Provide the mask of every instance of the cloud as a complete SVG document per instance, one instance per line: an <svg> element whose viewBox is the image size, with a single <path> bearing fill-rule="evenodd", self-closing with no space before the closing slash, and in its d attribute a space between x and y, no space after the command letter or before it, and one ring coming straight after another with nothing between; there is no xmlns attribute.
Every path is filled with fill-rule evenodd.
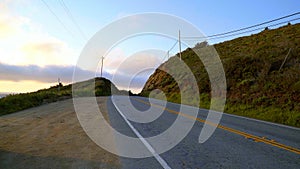
<svg viewBox="0 0 300 169"><path fill-rule="evenodd" d="M163 51L151 49L137 52L129 56L126 56L126 55L121 49L117 48L113 50L112 50L109 55L105 58L104 63L104 69L113 74L117 72L124 75L131 76L146 68L157 68L162 62L163 61L161 56L166 55Z"/></svg>
<svg viewBox="0 0 300 169"><path fill-rule="evenodd" d="M99 72L93 72L88 70L84 70L80 68L73 66L68 66L50 65L42 67L35 65L17 66L19 65L11 65L0 63L0 81L3 85L3 83L8 84L15 87L15 92L24 92L26 87L34 86L44 87L48 87L53 84L57 83L59 77L64 84L72 83L74 69L76 69L76 73L78 81L82 81L90 79L96 76L100 76ZM103 73L104 77L111 80L113 79L113 83L120 89L131 90L136 93L140 91L148 78L147 76L137 76L125 75L117 73L113 75L105 71ZM40 88L33 88L29 90L32 91L39 89ZM24 89L24 82L27 84Z"/></svg>
<svg viewBox="0 0 300 169"><path fill-rule="evenodd" d="M28 80L33 81L47 83L51 83L56 82L59 77L64 83L71 83L72 81L73 73L75 66L67 66L51 65L43 67L42 67L35 65L19 66L0 63L0 77L1 81L11 81L16 82ZM77 67L76 66L76 71L81 76L77 79L86 80L94 77L90 76L96 74L90 71L81 69ZM104 76L109 77L111 77L110 73L104 72Z"/></svg>
<svg viewBox="0 0 300 169"><path fill-rule="evenodd" d="M115 85L120 89L126 90L130 90L134 92L134 93L138 93L143 87L144 85L151 73L149 73L154 71L150 70L148 72L148 74L147 75L137 76L125 75L121 73L121 74L117 72L110 78Z"/></svg>
<svg viewBox="0 0 300 169"><path fill-rule="evenodd" d="M35 53L35 52L44 54L45 53L52 54L56 52L60 52L62 49L62 45L61 43L49 42L42 42L38 43L29 43L24 45L23 47L23 51L30 53L30 54Z"/></svg>
<svg viewBox="0 0 300 169"><path fill-rule="evenodd" d="M162 62L162 58L161 56L165 55L164 51L151 49L137 52L129 56L127 56L120 48L116 48L111 51L105 59L104 66L105 70L109 72L112 76L110 78L115 85L120 89L131 90L135 92L139 92L143 87L148 78L154 71Z"/></svg>
<svg viewBox="0 0 300 169"><path fill-rule="evenodd" d="M9 11L8 6L7 8L8 2L6 1L2 1L0 4L0 12L1 10L0 17L0 38L4 38L16 32L16 28L17 26L22 24L23 20L18 17L11 15L9 15Z"/></svg>
<svg viewBox="0 0 300 169"><path fill-rule="evenodd" d="M0 1L0 77L0 81L3 85L4 80L8 84L17 86L20 81L30 81L27 87L34 83L33 82L46 84L55 83L59 77L65 83L71 83L74 69L79 53L78 48L73 48L66 42L50 34L37 23L27 17L21 16L19 12L11 10L10 1ZM161 57L164 54L146 51L139 52L129 56L124 53L121 49L115 49L104 59L104 76L111 80L114 74L116 86L125 90L130 83L130 89L139 89L143 86L151 72L136 74L140 71L148 67L157 67L162 62ZM80 75L78 79L85 80L96 74L90 70L87 63L85 68L76 68ZM144 18L136 17L132 17L132 24L123 29L131 29L135 27L143 26L142 22ZM97 50L101 50L97 45ZM97 72L96 76L99 76L99 72ZM90 62L90 60L85 61Z"/></svg>
<svg viewBox="0 0 300 169"><path fill-rule="evenodd" d="M28 5L30 4L25 4L25 1L18 0L14 1L8 0L4 0L0 2L0 39L2 39L7 38L20 33L24 28L29 26L30 24L30 19L19 15L14 14L13 9L12 11L11 7L17 5L15 4L22 5Z"/></svg>
<svg viewBox="0 0 300 169"><path fill-rule="evenodd" d="M0 38L3 38L13 33L14 31L14 30L10 23L8 23L10 22L2 18L0 18Z"/></svg>
<svg viewBox="0 0 300 169"><path fill-rule="evenodd" d="M22 16L16 11L13 10L14 2L10 1L1 1L0 6L0 57L1 55L0 62L13 65L36 65L40 66L53 65L73 65L76 63L77 55L80 54L73 49L65 42L51 35L37 23L34 23L30 18Z"/></svg>
<svg viewBox="0 0 300 169"><path fill-rule="evenodd" d="M46 83L33 81L27 80L26 81L22 81L22 83L19 83L11 81L0 81L0 93L18 93L31 92L36 91L40 89L43 89L48 88L57 84L57 81L52 83Z"/></svg>

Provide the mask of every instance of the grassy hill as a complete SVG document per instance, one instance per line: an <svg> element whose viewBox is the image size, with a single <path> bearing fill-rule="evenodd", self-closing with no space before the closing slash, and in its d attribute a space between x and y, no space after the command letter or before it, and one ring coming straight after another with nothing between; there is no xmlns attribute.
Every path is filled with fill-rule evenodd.
<svg viewBox="0 0 300 169"><path fill-rule="evenodd" d="M266 30L254 35L239 38L214 45L213 46L219 54L225 70L227 85L227 100L225 112L264 120L294 126L300 127L300 24L290 25L291 24L272 30ZM182 59L191 69L197 81L200 92L200 107L209 108L210 98L210 87L208 75L202 63L196 55L194 50L200 50L205 51L205 48L210 48L204 43L196 45L193 49L189 48L182 52ZM150 77L146 83L140 95L147 96L154 89L160 89L166 94L168 101L180 103L180 94L178 85L172 77L163 71L157 69ZM174 61L178 54L158 67L166 69L174 69ZM287 55L288 56L285 62L284 61Z"/></svg>
<svg viewBox="0 0 300 169"><path fill-rule="evenodd" d="M59 85L53 86L47 89L37 90L39 91L29 93L13 94L0 99L0 115L8 114L22 110L32 107L38 106L44 104L53 102L70 98L72 97L72 84L64 86L60 83ZM95 96L107 96L111 95L111 91L116 92L120 94L125 94L126 91L119 91L115 85L105 78L100 78L99 77L85 81L76 83L75 82L73 87L77 89L74 93L73 97ZM94 84L94 89L93 87Z"/></svg>

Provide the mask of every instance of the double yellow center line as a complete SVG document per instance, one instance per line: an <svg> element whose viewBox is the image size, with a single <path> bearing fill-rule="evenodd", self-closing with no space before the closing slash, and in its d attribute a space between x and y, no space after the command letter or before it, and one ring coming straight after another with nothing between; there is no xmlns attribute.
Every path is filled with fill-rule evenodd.
<svg viewBox="0 0 300 169"><path fill-rule="evenodd" d="M141 103L154 106L162 109L165 110L170 113L178 115L194 120L211 125L226 131L239 135L243 136L246 138L254 140L256 142L260 142L277 147L294 153L299 154L300 154L300 150L296 148L279 143L274 140L270 140L265 138L266 137L261 137L257 136L244 132L231 128L210 122L184 113L175 111L164 107L160 105L147 102L140 99L134 98L133 99Z"/></svg>

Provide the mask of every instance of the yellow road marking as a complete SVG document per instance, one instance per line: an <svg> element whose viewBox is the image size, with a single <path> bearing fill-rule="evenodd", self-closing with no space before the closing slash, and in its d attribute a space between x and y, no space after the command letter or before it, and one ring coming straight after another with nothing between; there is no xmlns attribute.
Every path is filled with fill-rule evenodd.
<svg viewBox="0 0 300 169"><path fill-rule="evenodd" d="M254 140L256 142L260 142L277 147L294 153L299 154L300 154L300 150L296 148L279 143L274 140L269 140L264 137L261 137L257 136L244 132L218 124L213 123L209 121L204 120L200 118L197 118L193 116L180 112L175 111L164 107L160 105L147 102L140 99L134 98L133 99L137 101L145 104L154 106L160 108L169 112L170 113L179 115L187 118L211 125L232 133L243 136L246 138L250 138Z"/></svg>

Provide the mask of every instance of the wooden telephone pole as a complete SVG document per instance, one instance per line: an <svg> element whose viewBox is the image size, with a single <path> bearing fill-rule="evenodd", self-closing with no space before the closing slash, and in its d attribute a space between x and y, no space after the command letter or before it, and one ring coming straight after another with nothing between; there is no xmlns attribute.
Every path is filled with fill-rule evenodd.
<svg viewBox="0 0 300 169"><path fill-rule="evenodd" d="M101 75L100 75L102 78L103 67L103 63L104 57L102 55L101 60Z"/></svg>
<svg viewBox="0 0 300 169"><path fill-rule="evenodd" d="M180 33L180 29L179 32L179 36L178 41L179 39L178 43L179 41L179 51L180 61L182 59L181 56L181 42Z"/></svg>

